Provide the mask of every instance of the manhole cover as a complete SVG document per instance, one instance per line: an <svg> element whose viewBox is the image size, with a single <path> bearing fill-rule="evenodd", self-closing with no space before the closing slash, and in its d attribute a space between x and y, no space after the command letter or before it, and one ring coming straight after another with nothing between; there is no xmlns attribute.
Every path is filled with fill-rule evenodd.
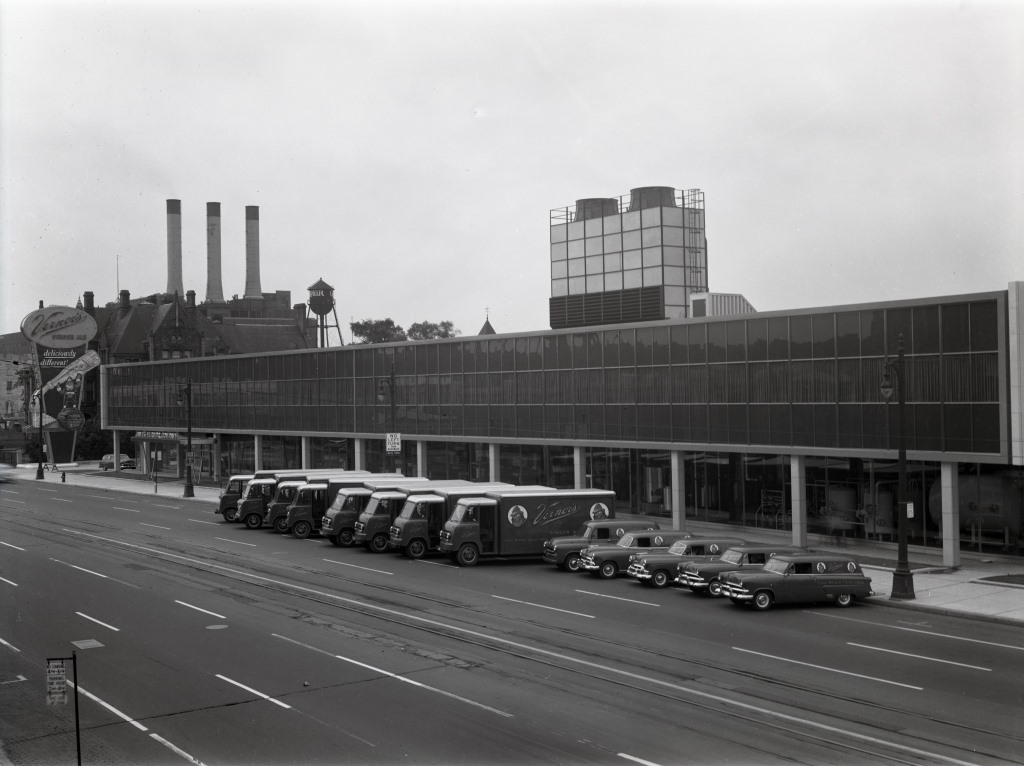
<svg viewBox="0 0 1024 766"><path fill-rule="evenodd" d="M105 645L94 639L88 639L86 640L73 641L72 644L80 649L102 648Z"/></svg>

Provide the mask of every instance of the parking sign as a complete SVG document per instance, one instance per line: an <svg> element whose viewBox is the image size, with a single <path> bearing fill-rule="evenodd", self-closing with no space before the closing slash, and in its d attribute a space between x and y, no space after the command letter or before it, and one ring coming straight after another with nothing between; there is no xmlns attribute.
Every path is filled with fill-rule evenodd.
<svg viewBox="0 0 1024 766"><path fill-rule="evenodd" d="M47 659L47 705L63 705L67 704L67 687L65 661L62 657L57 659Z"/></svg>

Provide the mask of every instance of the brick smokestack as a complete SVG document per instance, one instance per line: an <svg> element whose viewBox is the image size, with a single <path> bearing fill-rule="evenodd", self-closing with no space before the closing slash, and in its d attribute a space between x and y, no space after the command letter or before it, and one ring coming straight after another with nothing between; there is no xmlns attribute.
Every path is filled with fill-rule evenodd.
<svg viewBox="0 0 1024 766"><path fill-rule="evenodd" d="M168 277L166 293L171 294L183 294L182 266L181 208L179 199L168 199L166 203L167 217L167 239Z"/></svg>
<svg viewBox="0 0 1024 766"><path fill-rule="evenodd" d="M207 202L207 283L206 302L224 303L222 284L221 253L221 215L219 202Z"/></svg>
<svg viewBox="0 0 1024 766"><path fill-rule="evenodd" d="M260 277L259 240L259 206L246 206L246 281L244 298L262 298Z"/></svg>

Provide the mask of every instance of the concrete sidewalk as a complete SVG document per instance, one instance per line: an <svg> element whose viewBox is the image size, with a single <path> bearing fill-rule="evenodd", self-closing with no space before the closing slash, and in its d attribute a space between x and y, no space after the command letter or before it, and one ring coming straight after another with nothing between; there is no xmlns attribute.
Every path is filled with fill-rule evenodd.
<svg viewBox="0 0 1024 766"><path fill-rule="evenodd" d="M890 600L893 571L897 557L896 544L850 539L840 546L820 542L813 545L817 549L850 554L859 560L872 582L875 595L870 604L939 613L1024 626L1024 559L962 552L960 568L944 568L940 550L912 547L909 554L916 598L912 600ZM184 502L210 504L211 513L218 500L220 488L207 483L194 486L194 498L183 498L183 479L161 478L155 486L152 479L135 471L100 471L96 463L59 466L57 472L45 471L43 481L50 484L63 482L76 486L87 486L94 489L173 497ZM19 466L22 482L35 481L36 470L34 466ZM756 530L744 530L743 537L756 536Z"/></svg>

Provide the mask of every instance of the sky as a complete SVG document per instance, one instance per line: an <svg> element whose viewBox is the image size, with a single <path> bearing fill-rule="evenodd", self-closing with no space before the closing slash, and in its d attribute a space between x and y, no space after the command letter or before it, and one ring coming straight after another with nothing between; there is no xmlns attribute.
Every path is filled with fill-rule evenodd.
<svg viewBox="0 0 1024 766"><path fill-rule="evenodd" d="M182 200L183 287L206 299L206 202L222 203L222 285L226 297L245 292L245 205L259 205L262 290L290 290L293 305L321 278L333 286L344 342L350 342L349 321L390 317L400 325L451 320L463 335L475 335L488 317L498 333L548 329L550 211L584 198L621 196L642 185L704 191L710 291L741 294L760 312L1001 290L1024 277L1024 3L990 0L803 2L716 0L422 0L141 2L0 0L0 333L14 332L39 302L73 306L88 290L102 306L125 288L138 298L167 289L166 199Z"/></svg>

